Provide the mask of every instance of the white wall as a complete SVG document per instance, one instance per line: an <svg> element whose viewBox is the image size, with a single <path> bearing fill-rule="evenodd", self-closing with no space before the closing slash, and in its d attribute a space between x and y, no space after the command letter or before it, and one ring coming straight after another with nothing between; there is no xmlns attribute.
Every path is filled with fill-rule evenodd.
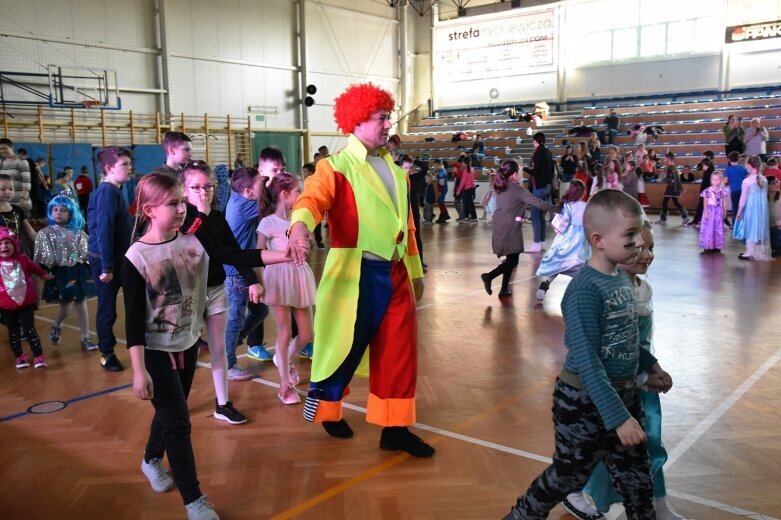
<svg viewBox="0 0 781 520"><path fill-rule="evenodd" d="M83 0L76 2L60 2L44 0L27 0L23 2L12 0L0 0L0 31L3 35L0 56L0 71L45 73L48 64L72 67L91 67L117 70L119 85L134 92L120 92L126 107L141 112L155 112L158 97L153 92L158 86L155 62L157 53L154 42L154 10L152 0Z"/></svg>
<svg viewBox="0 0 781 520"><path fill-rule="evenodd" d="M580 99L594 97L641 95L657 93L693 91L718 88L720 69L720 55L668 60L658 60L646 62L584 67L568 69L566 73L565 90L565 99Z"/></svg>
<svg viewBox="0 0 781 520"><path fill-rule="evenodd" d="M305 5L308 83L317 85L316 105L309 110L310 129L327 132L336 130L332 114L333 99L350 83L371 81L391 91L398 99L400 78L397 11L380 2L357 0L160 0L164 41L159 46L155 38L155 0L77 0L62 2L47 0L0 0L0 32L8 37L1 40L0 71L44 72L47 64L117 69L124 110L153 114L160 105L162 87L169 89L166 107L173 114L179 114L247 117L249 105L275 107L258 126L270 128L296 128L300 126L298 24L298 4ZM340 141L326 136L320 141L335 150ZM158 60L167 62L165 77L158 73Z"/></svg>

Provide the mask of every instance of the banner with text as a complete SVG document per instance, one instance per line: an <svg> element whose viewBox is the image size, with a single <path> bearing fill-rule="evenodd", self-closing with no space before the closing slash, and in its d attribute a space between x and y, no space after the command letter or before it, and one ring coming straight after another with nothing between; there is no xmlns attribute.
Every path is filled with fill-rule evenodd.
<svg viewBox="0 0 781 520"><path fill-rule="evenodd" d="M729 44L739 42L751 41L781 38L781 20L757 23L738 26L730 26L726 28L725 37L725 43Z"/></svg>
<svg viewBox="0 0 781 520"><path fill-rule="evenodd" d="M434 57L435 81L440 85L444 83L513 76L555 70L557 63L557 30L556 9L520 12L514 11L450 20L434 27Z"/></svg>

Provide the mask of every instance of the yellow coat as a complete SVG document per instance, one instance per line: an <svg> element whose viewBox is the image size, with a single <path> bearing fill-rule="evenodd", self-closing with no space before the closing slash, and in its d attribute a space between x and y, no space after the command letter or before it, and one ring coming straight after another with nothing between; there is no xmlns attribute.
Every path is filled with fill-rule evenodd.
<svg viewBox="0 0 781 520"><path fill-rule="evenodd" d="M397 200L393 201L378 174L367 160L367 150L357 137L350 135L347 146L338 153L318 162L315 174L307 179L304 189L293 208L290 225L303 221L311 233L327 211L331 245L317 293L315 324L315 355L312 366L311 381L318 382L326 379L342 364L351 349L357 309L361 263L364 251L389 260L396 259L404 261L410 280L422 278L423 274L414 234L415 229L410 208L408 179L404 171L393 163L391 155L383 147L378 154L387 162L395 180ZM366 354L357 373L366 375L368 367L368 356Z"/></svg>

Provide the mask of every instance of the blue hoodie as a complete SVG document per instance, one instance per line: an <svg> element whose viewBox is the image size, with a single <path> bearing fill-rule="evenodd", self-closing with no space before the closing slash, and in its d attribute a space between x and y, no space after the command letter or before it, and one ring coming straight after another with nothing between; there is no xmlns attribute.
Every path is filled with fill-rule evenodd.
<svg viewBox="0 0 781 520"><path fill-rule="evenodd" d="M232 191L225 210L225 217L239 245L243 249L253 249L256 245L256 231L259 221L259 208L258 201L249 199L234 191ZM224 268L227 276L239 276L238 269L225 264Z"/></svg>

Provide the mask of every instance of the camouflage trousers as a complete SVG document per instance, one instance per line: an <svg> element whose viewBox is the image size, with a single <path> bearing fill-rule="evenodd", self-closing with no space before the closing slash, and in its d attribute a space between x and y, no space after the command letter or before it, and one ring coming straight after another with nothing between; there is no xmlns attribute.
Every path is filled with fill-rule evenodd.
<svg viewBox="0 0 781 520"><path fill-rule="evenodd" d="M579 390L557 379L553 397L553 416L555 432L555 452L552 464L537 477L506 518L522 520L546 519L550 511L570 493L582 490L598 462L604 462L612 479L614 486L623 498L628 520L655 520L653 485L646 443L636 446L623 446L615 430L606 431L598 411L585 390ZM644 415L641 407L639 390L617 390L628 410L642 425L644 421Z"/></svg>

